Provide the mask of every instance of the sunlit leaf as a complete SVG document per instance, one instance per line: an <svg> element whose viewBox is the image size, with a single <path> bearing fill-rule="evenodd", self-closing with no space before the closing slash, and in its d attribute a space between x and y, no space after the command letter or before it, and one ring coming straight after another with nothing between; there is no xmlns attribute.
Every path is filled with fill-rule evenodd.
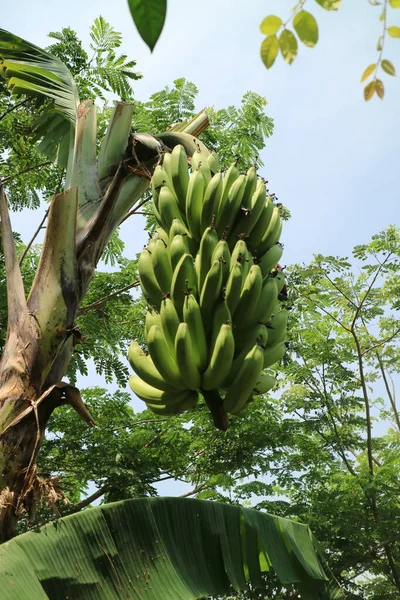
<svg viewBox="0 0 400 600"><path fill-rule="evenodd" d="M337 10L339 9L342 0L316 0L316 1L319 5L325 9L330 11Z"/></svg>
<svg viewBox="0 0 400 600"><path fill-rule="evenodd" d="M274 15L270 15L265 17L260 26L261 32L266 35L271 35L276 33L280 27L282 23L282 19L279 17Z"/></svg>
<svg viewBox="0 0 400 600"><path fill-rule="evenodd" d="M390 75L395 76L395 68L391 61L384 59L381 64L382 68L386 73Z"/></svg>
<svg viewBox="0 0 400 600"><path fill-rule="evenodd" d="M267 68L271 67L275 61L279 50L279 43L276 35L271 35L264 39L261 46L261 57L264 64Z"/></svg>
<svg viewBox="0 0 400 600"><path fill-rule="evenodd" d="M377 94L380 99L383 99L384 95L384 85L382 81L378 79L375 82L375 89Z"/></svg>
<svg viewBox="0 0 400 600"><path fill-rule="evenodd" d="M298 49L298 43L296 37L290 30L286 29L282 31L282 32L279 38L279 47L282 55L285 61L290 64L292 63L297 55Z"/></svg>
<svg viewBox="0 0 400 600"><path fill-rule="evenodd" d="M361 83L362 82L370 76L374 71L376 67L376 64L370 64L365 70L362 75L361 79Z"/></svg>
<svg viewBox="0 0 400 600"><path fill-rule="evenodd" d="M365 86L364 91L364 97L366 101L369 101L373 96L376 90L375 85L376 84L375 80Z"/></svg>
<svg viewBox="0 0 400 600"><path fill-rule="evenodd" d="M310 47L314 47L318 40L318 26L316 20L312 14L303 10L297 13L293 19L293 25L296 32L302 42L306 45Z"/></svg>
<svg viewBox="0 0 400 600"><path fill-rule="evenodd" d="M389 3L392 8L400 8L400 0L389 0Z"/></svg>
<svg viewBox="0 0 400 600"><path fill-rule="evenodd" d="M167 0L128 0L129 8L135 24L139 33L143 40L149 47L152 52L162 32L165 20L167 4Z"/></svg>
<svg viewBox="0 0 400 600"><path fill-rule="evenodd" d="M387 30L388 34L393 38L400 38L400 27L398 26L389 26Z"/></svg>
<svg viewBox="0 0 400 600"><path fill-rule="evenodd" d="M382 46L383 36L381 35L378 39L376 48L378 52L379 51L382 50Z"/></svg>

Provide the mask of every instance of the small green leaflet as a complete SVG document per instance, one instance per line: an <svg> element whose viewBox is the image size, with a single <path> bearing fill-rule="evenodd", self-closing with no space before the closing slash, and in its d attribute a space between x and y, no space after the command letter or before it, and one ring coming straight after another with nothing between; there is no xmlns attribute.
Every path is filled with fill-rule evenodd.
<svg viewBox="0 0 400 600"><path fill-rule="evenodd" d="M268 70L272 66L275 61L277 55L279 50L279 43L276 35L270 35L262 41L261 50L261 57L264 64Z"/></svg>
<svg viewBox="0 0 400 600"><path fill-rule="evenodd" d="M288 64L292 63L297 55L298 47L298 43L296 38L294 34L289 30L285 29L281 34L279 38L279 47L282 55L284 59Z"/></svg>
<svg viewBox="0 0 400 600"><path fill-rule="evenodd" d="M265 17L260 25L260 29L263 34L267 35L271 35L276 33L280 27L282 23L282 19L279 17L274 15L270 15Z"/></svg>
<svg viewBox="0 0 400 600"><path fill-rule="evenodd" d="M144 42L148 45L151 51L153 51L163 29L166 14L167 4L167 0L128 0L128 3L131 14L137 29Z"/></svg>
<svg viewBox="0 0 400 600"><path fill-rule="evenodd" d="M383 71L390 75L395 76L395 68L391 61L384 59L381 64Z"/></svg>
<svg viewBox="0 0 400 600"><path fill-rule="evenodd" d="M376 67L376 64L370 64L365 70L363 73L361 78L361 82L362 82L366 79L372 74Z"/></svg>
<svg viewBox="0 0 400 600"><path fill-rule="evenodd" d="M364 97L366 101L369 101L373 96L376 90L375 89L375 80L366 85L366 86L364 89Z"/></svg>
<svg viewBox="0 0 400 600"><path fill-rule="evenodd" d="M301 41L306 45L310 47L314 47L318 40L318 26L316 21L312 14L303 10L297 13L293 19L293 25L296 32Z"/></svg>
<svg viewBox="0 0 400 600"><path fill-rule="evenodd" d="M389 3L392 8L400 8L400 0L389 0Z"/></svg>
<svg viewBox="0 0 400 600"><path fill-rule="evenodd" d="M316 0L317 3L323 8L329 11L331 11L338 10L341 4L341 0Z"/></svg>
<svg viewBox="0 0 400 600"><path fill-rule="evenodd" d="M388 34L393 38L400 38L400 27L398 26L389 26L387 30Z"/></svg>
<svg viewBox="0 0 400 600"><path fill-rule="evenodd" d="M377 94L380 99L383 99L384 95L384 85L382 81L378 79L375 82L375 89Z"/></svg>

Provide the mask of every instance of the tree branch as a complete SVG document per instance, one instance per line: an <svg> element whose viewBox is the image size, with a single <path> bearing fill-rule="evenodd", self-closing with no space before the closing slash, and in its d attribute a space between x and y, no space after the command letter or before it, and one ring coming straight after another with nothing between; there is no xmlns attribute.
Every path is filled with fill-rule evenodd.
<svg viewBox="0 0 400 600"><path fill-rule="evenodd" d="M49 208L47 208L43 217L38 227L34 233L31 239L25 248L19 261L19 265L21 266L23 261L32 245L37 236L42 228L43 225L47 217L49 212Z"/></svg>
<svg viewBox="0 0 400 600"><path fill-rule="evenodd" d="M12 112L21 106L27 103L32 98L27 98L22 101L16 104L15 104L10 108L0 115L0 121L4 119L7 115L8 114Z"/></svg>
<svg viewBox="0 0 400 600"><path fill-rule="evenodd" d="M107 295L92 303L82 307L79 309L78 314L86 312L101 305L107 301L111 298L123 292L138 286L140 284L139 280L136 281L121 288Z"/></svg>
<svg viewBox="0 0 400 600"><path fill-rule="evenodd" d="M75 505L74 508L73 513L78 512L84 508L88 506L93 502L102 496L108 491L109 487L109 486L105 485L91 495L86 498Z"/></svg>
<svg viewBox="0 0 400 600"><path fill-rule="evenodd" d="M10 180L14 179L19 176L26 173L31 171L36 170L45 166L53 164L53 161L45 161L45 162L34 165L23 170L15 174L7 176L2 179L1 183L5 183Z"/></svg>

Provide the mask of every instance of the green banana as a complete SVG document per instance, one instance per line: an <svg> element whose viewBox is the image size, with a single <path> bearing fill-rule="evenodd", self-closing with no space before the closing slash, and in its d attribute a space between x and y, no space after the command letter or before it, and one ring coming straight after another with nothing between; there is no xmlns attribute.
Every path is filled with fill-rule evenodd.
<svg viewBox="0 0 400 600"><path fill-rule="evenodd" d="M285 276L283 272L281 271L275 271L272 273L272 277L276 280L277 284L278 293L280 293L282 290L285 284Z"/></svg>
<svg viewBox="0 0 400 600"><path fill-rule="evenodd" d="M153 175L151 181L152 193L153 203L153 207L155 207L157 213L159 213L159 192L162 186L167 185L167 181L168 177L161 165L157 165L154 170Z"/></svg>
<svg viewBox="0 0 400 600"><path fill-rule="evenodd" d="M206 186L211 179L212 175L208 162L208 156L200 152L201 151L196 151L192 156L191 160L192 172L199 171L202 173Z"/></svg>
<svg viewBox="0 0 400 600"><path fill-rule="evenodd" d="M257 395L266 393L272 389L276 384L276 378L273 376L264 372L261 372L257 382L254 387L253 393Z"/></svg>
<svg viewBox="0 0 400 600"><path fill-rule="evenodd" d="M242 264L243 271L247 276L247 272L251 266L247 269L245 263L249 261L248 250L246 243L242 238L236 242L231 255L231 267L238 261Z"/></svg>
<svg viewBox="0 0 400 600"><path fill-rule="evenodd" d="M217 260L212 265L207 275L201 291L200 300L200 307L204 325L207 331L211 328L210 317L213 313L214 307L220 295L222 286L222 272L223 272L221 260Z"/></svg>
<svg viewBox="0 0 400 600"><path fill-rule="evenodd" d="M228 307L226 300L224 299L216 304L212 318L213 320L210 342L210 347L212 351L215 344L216 340L221 328L225 324L232 324L231 314Z"/></svg>
<svg viewBox="0 0 400 600"><path fill-rule="evenodd" d="M262 257L258 263L262 272L263 277L266 278L270 274L272 270L279 262L282 256L283 252L283 248L281 244L277 243L271 247Z"/></svg>
<svg viewBox="0 0 400 600"><path fill-rule="evenodd" d="M253 347L256 342L259 345L263 348L267 346L269 331L266 325L262 324L258 324L240 331L236 328L234 328L235 346L235 353L241 352L244 348L248 348L248 351Z"/></svg>
<svg viewBox="0 0 400 600"><path fill-rule="evenodd" d="M248 169L246 176L246 185L242 201L242 204L245 208L252 209L252 198L256 190L257 186L261 180L258 181L256 168L253 166Z"/></svg>
<svg viewBox="0 0 400 600"><path fill-rule="evenodd" d="M172 270L174 271L179 261L184 254L190 254L190 252L188 240L188 236L179 234L175 235L171 242L169 250L170 254Z"/></svg>
<svg viewBox="0 0 400 600"><path fill-rule="evenodd" d="M217 173L220 169L219 161L216 152L211 152L207 157L207 162L210 170L213 174Z"/></svg>
<svg viewBox="0 0 400 600"><path fill-rule="evenodd" d="M194 344L191 338L189 328L187 323L181 322L177 330L175 341L175 353L181 374L182 379L186 385L188 389L195 390L201 387L201 377L198 367L193 359L194 355Z"/></svg>
<svg viewBox="0 0 400 600"><path fill-rule="evenodd" d="M168 384L178 386L182 385L182 380L179 368L174 358L171 354L168 345L161 328L154 324L150 329L147 335L147 343L150 354L156 368Z"/></svg>
<svg viewBox="0 0 400 600"><path fill-rule="evenodd" d="M284 341L283 341L273 346L268 347L263 350L263 368L267 368L278 362L282 359L286 352L286 345Z"/></svg>
<svg viewBox="0 0 400 600"><path fill-rule="evenodd" d="M223 271L222 286L224 286L228 278L230 272L231 260L231 256L228 245L226 240L220 240L215 247L211 260L211 264L216 260L222 259Z"/></svg>
<svg viewBox="0 0 400 600"><path fill-rule="evenodd" d="M201 217L203 204L203 200L205 188L205 181L201 171L195 171L190 178L187 192L186 203L186 218L189 230L191 235L196 241L200 241L201 237Z"/></svg>
<svg viewBox="0 0 400 600"><path fill-rule="evenodd" d="M233 248L235 243L239 238L239 236L249 236L259 220L260 216L264 210L266 199L265 185L263 181L259 179L252 197L249 202L249 207L245 207L241 210L229 236L228 241L230 248Z"/></svg>
<svg viewBox="0 0 400 600"><path fill-rule="evenodd" d="M220 201L218 207L218 213L223 209L227 200L230 189L239 176L239 172L236 166L236 162L234 162L227 170L224 175L223 182L223 187L221 196Z"/></svg>
<svg viewBox="0 0 400 600"><path fill-rule="evenodd" d="M205 191L202 210L201 221L201 229L202 231L212 224L216 218L219 204L223 188L223 181L222 174L218 172L212 178L208 184Z"/></svg>
<svg viewBox="0 0 400 600"><path fill-rule="evenodd" d="M145 331L146 335L152 325L160 325L160 315L157 311L153 310L149 310L146 312L145 321Z"/></svg>
<svg viewBox="0 0 400 600"><path fill-rule="evenodd" d="M256 249L257 253L257 257L261 258L261 256L275 244L279 239L280 234L282 227L282 221L280 215L280 210L278 206L274 206L272 216L269 224L261 240Z"/></svg>
<svg viewBox="0 0 400 600"><path fill-rule="evenodd" d="M173 301L178 314L180 318L182 317L184 300L187 293L192 292L195 296L197 292L197 277L194 265L193 257L189 254L184 254L176 266L173 274L171 286L171 298Z"/></svg>
<svg viewBox="0 0 400 600"><path fill-rule="evenodd" d="M161 304L160 313L160 321L161 327L171 355L175 357L175 340L176 334L180 321L173 302L170 298L167 297L162 300Z"/></svg>
<svg viewBox="0 0 400 600"><path fill-rule="evenodd" d="M238 320L241 330L258 322L254 318L254 317L259 301L263 285L263 279L260 267L257 265L252 265L244 282L239 301L235 310L233 313L234 325Z"/></svg>
<svg viewBox="0 0 400 600"><path fill-rule="evenodd" d="M273 346L281 342L285 341L289 311L286 309L282 309L273 316L270 322L267 326L268 328L268 346Z"/></svg>
<svg viewBox="0 0 400 600"><path fill-rule="evenodd" d="M271 221L275 205L269 197L265 201L265 203L256 223L253 228L252 228L247 241L250 249L253 253L257 254L258 258L262 255L258 253L257 248L261 241Z"/></svg>
<svg viewBox="0 0 400 600"><path fill-rule="evenodd" d="M142 291L149 305L155 306L158 310L159 309L162 297L162 292L155 276L153 267L152 258L149 250L145 248L140 254L138 262L138 272Z"/></svg>
<svg viewBox="0 0 400 600"><path fill-rule="evenodd" d="M185 323L187 323L191 338L193 342L193 353L194 361L200 371L203 372L207 365L208 353L208 349L205 331L201 314L200 307L194 295L190 294L185 297L183 309L183 318Z"/></svg>
<svg viewBox="0 0 400 600"><path fill-rule="evenodd" d="M161 223L164 229L169 233L171 226L174 219L182 219L177 199L174 192L167 186L163 186L160 190L159 195L159 212L161 216Z"/></svg>
<svg viewBox="0 0 400 600"><path fill-rule="evenodd" d="M181 217L178 217L173 219L171 226L169 230L169 241L171 242L176 235L189 235L189 231L186 226L181 219Z"/></svg>
<svg viewBox="0 0 400 600"><path fill-rule="evenodd" d="M153 412L158 415L173 415L180 414L184 412L193 410L196 406L199 400L199 396L197 392L187 390L185 397L177 403L172 405L167 405L146 403L147 407Z"/></svg>
<svg viewBox="0 0 400 600"><path fill-rule="evenodd" d="M182 145L178 144L172 149L170 164L171 178L179 206L185 215L186 210L186 197L189 180L188 164L186 152Z"/></svg>
<svg viewBox="0 0 400 600"><path fill-rule="evenodd" d="M161 390L167 391L182 390L186 388L182 381L172 386L170 383L165 381L155 366L150 355L145 353L138 343L134 341L130 345L128 352L128 360L135 373L148 384Z"/></svg>
<svg viewBox="0 0 400 600"><path fill-rule="evenodd" d="M234 220L238 217L237 216L240 208L246 185L246 175L239 175L229 189L226 199L222 202L223 195L222 195L216 220L216 228L220 236L228 234Z"/></svg>
<svg viewBox="0 0 400 600"><path fill-rule="evenodd" d="M130 376L129 380L129 384L132 390L141 400L157 405L169 405L169 406L177 404L183 400L187 395L187 390L181 391L164 391L156 388L148 384L139 377L135 376Z"/></svg>
<svg viewBox="0 0 400 600"><path fill-rule="evenodd" d="M159 239L155 241L154 249L152 252L152 262L155 276L162 292L166 294L170 292L172 277L173 273L171 263L170 254L163 240Z"/></svg>
<svg viewBox="0 0 400 600"><path fill-rule="evenodd" d="M230 324L224 324L221 327L214 345L208 367L202 377L201 384L202 388L205 390L217 389L223 383L229 372L232 365L235 347L234 336L233 338L232 327Z"/></svg>
<svg viewBox="0 0 400 600"><path fill-rule="evenodd" d="M264 280L262 290L260 296L258 305L253 315L255 322L268 323L278 304L278 287L275 277L270 277Z"/></svg>
<svg viewBox="0 0 400 600"><path fill-rule="evenodd" d="M243 282L243 268L241 262L236 262L235 264L231 263L232 265L230 273L227 282L225 290L225 297L227 305L231 314L233 314L236 309L237 305L239 301Z"/></svg>
<svg viewBox="0 0 400 600"><path fill-rule="evenodd" d="M223 404L226 412L235 413L241 410L248 400L260 376L263 366L263 350L256 344L245 357L239 371L228 390L224 399Z"/></svg>
<svg viewBox="0 0 400 600"><path fill-rule="evenodd" d="M208 272L212 264L212 257L215 249L218 243L218 237L216 231L213 227L207 227L202 236L198 253L196 257L197 261L196 265L198 280L198 290L201 290Z"/></svg>

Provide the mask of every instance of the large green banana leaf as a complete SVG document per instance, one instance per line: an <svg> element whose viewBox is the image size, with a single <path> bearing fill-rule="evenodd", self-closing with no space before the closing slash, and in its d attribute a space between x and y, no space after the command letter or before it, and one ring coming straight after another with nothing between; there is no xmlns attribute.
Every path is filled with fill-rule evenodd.
<svg viewBox="0 0 400 600"><path fill-rule="evenodd" d="M305 525L249 509L201 500L174 498L148 498L112 503L57 520L35 531L21 535L0 546L0 596L2 600L85 599L189 600L209 595L222 596L233 590L244 589L248 580L257 588L261 583L261 574L273 569L282 584L295 584L304 599L336 599L342 597L340 590L324 568L310 530Z"/></svg>
<svg viewBox="0 0 400 600"><path fill-rule="evenodd" d="M66 166L69 150L73 145L78 106L80 101L76 86L72 75L64 63L44 50L13 34L0 28L0 74L5 78L8 89L16 96L33 96L39 98L42 104L47 102L46 109L42 111L38 124L37 136L43 138L38 150L60 164Z"/></svg>

